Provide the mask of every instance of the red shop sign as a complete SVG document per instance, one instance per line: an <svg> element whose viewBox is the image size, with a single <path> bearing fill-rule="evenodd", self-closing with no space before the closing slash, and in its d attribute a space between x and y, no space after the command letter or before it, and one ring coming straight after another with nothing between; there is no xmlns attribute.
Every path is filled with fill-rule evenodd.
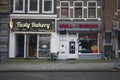
<svg viewBox="0 0 120 80"><path fill-rule="evenodd" d="M98 28L98 24L59 24L59 28Z"/></svg>

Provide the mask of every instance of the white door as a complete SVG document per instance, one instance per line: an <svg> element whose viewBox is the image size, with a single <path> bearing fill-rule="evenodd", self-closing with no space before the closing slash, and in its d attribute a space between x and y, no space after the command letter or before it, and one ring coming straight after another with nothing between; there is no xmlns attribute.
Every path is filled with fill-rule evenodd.
<svg viewBox="0 0 120 80"><path fill-rule="evenodd" d="M78 48L77 44L78 46L77 42L77 38L76 37L73 37L69 38L68 44L69 46L68 45L69 49L68 48L69 51L67 57L69 59L77 59L78 57Z"/></svg>
<svg viewBox="0 0 120 80"><path fill-rule="evenodd" d="M60 41L60 46L59 44L60 48L59 55L59 59L66 59L67 49L67 41Z"/></svg>

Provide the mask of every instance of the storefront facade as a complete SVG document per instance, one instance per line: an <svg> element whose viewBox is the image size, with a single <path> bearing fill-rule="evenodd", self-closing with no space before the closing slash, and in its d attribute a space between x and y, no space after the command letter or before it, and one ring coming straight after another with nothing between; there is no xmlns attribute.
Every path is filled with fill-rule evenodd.
<svg viewBox="0 0 120 80"><path fill-rule="evenodd" d="M101 57L101 53L103 49L102 48L103 43L101 35L103 34L101 32L103 28L102 23L102 16L101 12L102 10L101 6L102 0L57 0L57 16L58 14L57 21L57 29L59 36L59 58L62 59L100 59Z"/></svg>
<svg viewBox="0 0 120 80"><path fill-rule="evenodd" d="M76 22L78 21L74 22L68 22L62 21L64 22L58 22L57 27L57 28L59 35L59 47L60 51L59 56L60 59L100 59L101 57L101 53L99 51L99 39L100 31L101 23L99 22Z"/></svg>
<svg viewBox="0 0 120 80"><path fill-rule="evenodd" d="M56 17L55 15L51 15L51 17L46 17L45 19L45 17L41 19L41 16L36 16L29 18L31 16L27 16L23 15L20 17L14 16L16 15L11 15L10 24L9 23L10 29L9 46L9 58L23 57L24 58L42 58L47 57L47 55L53 51L55 51L54 48L55 45L56 47L56 44L53 44L56 34L55 29L56 21L55 17Z"/></svg>

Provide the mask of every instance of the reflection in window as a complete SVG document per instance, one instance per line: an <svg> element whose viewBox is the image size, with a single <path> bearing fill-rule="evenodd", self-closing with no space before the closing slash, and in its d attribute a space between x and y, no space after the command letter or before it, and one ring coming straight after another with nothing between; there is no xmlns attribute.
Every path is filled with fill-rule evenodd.
<svg viewBox="0 0 120 80"><path fill-rule="evenodd" d="M89 14L89 18L95 18L96 13L96 9L94 8L89 8L88 10Z"/></svg>
<svg viewBox="0 0 120 80"><path fill-rule="evenodd" d="M75 18L82 18L82 2L76 2L74 3L75 9L75 13L74 11L75 15Z"/></svg>
<svg viewBox="0 0 120 80"><path fill-rule="evenodd" d="M105 43L111 43L111 32L105 32Z"/></svg>
<svg viewBox="0 0 120 80"><path fill-rule="evenodd" d="M37 0L30 0L30 11L37 11Z"/></svg>
<svg viewBox="0 0 120 80"><path fill-rule="evenodd" d="M39 57L46 57L50 52L50 35L46 34L43 35L42 33L40 36L39 34Z"/></svg>
<svg viewBox="0 0 120 80"><path fill-rule="evenodd" d="M96 12L97 8L96 10L97 5L96 7L96 2L88 2L88 18L96 18Z"/></svg>
<svg viewBox="0 0 120 80"><path fill-rule="evenodd" d="M118 10L120 10L120 0L118 0L117 4L118 6Z"/></svg>
<svg viewBox="0 0 120 80"><path fill-rule="evenodd" d="M50 1L45 1L44 4L44 11L51 11L52 9L52 2Z"/></svg>
<svg viewBox="0 0 120 80"><path fill-rule="evenodd" d="M24 11L24 0L14 0L14 13L15 11L22 12Z"/></svg>
<svg viewBox="0 0 120 80"><path fill-rule="evenodd" d="M28 4L29 2L28 7L29 5L28 10L30 12L38 12L39 8L38 10L38 6L39 0L29 0Z"/></svg>
<svg viewBox="0 0 120 80"><path fill-rule="evenodd" d="M79 51L78 49L79 54L84 53L98 53L97 39L97 36L95 35L89 35L87 36L81 35L78 43L79 44L78 47Z"/></svg>
<svg viewBox="0 0 120 80"><path fill-rule="evenodd" d="M61 2L61 18L68 18L69 16L69 3L67 2Z"/></svg>
<svg viewBox="0 0 120 80"><path fill-rule="evenodd" d="M54 1L55 0L43 0L43 13L53 13Z"/></svg>

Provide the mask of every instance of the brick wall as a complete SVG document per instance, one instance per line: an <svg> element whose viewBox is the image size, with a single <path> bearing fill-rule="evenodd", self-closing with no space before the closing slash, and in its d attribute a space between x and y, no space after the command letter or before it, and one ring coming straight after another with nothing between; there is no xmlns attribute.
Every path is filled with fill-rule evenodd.
<svg viewBox="0 0 120 80"><path fill-rule="evenodd" d="M104 18L105 28L107 30L112 30L112 19L114 19L114 15L117 9L116 10L117 6L117 3L116 5L117 0L103 0L103 13L104 17L103 20Z"/></svg>
<svg viewBox="0 0 120 80"><path fill-rule="evenodd" d="M9 41L9 26L8 28L9 18L10 8L10 4L9 0L0 0L0 62L1 62L6 59L8 58L8 52L9 50L8 51Z"/></svg>

